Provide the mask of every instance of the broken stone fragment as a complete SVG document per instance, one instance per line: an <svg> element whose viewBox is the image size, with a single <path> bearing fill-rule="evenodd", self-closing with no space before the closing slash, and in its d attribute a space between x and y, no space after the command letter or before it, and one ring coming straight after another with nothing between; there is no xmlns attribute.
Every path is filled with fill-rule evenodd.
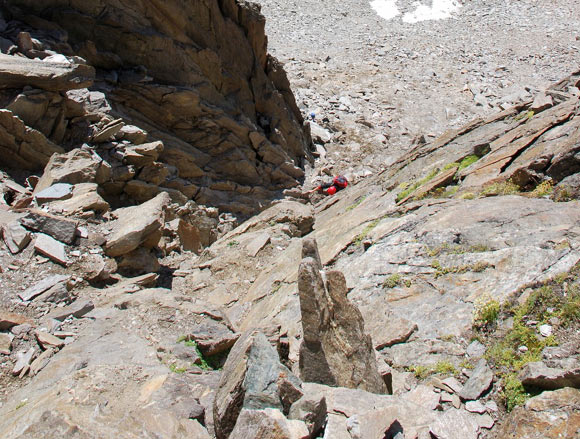
<svg viewBox="0 0 580 439"><path fill-rule="evenodd" d="M249 256L254 257L270 242L270 235L267 233L261 233L249 243L246 247Z"/></svg>
<svg viewBox="0 0 580 439"><path fill-rule="evenodd" d="M54 275L46 278L30 287L21 293L18 294L20 298L24 301L29 301L33 299L59 283L63 283L69 280L71 276L67 275Z"/></svg>
<svg viewBox="0 0 580 439"><path fill-rule="evenodd" d="M0 333L0 354L9 355L10 355L11 352L12 342L14 339L14 335L7 333Z"/></svg>
<svg viewBox="0 0 580 439"><path fill-rule="evenodd" d="M26 316L14 313L7 312L3 311L0 311L0 330L3 331L9 329L14 326L21 325L25 323L31 323L31 320L26 317Z"/></svg>
<svg viewBox="0 0 580 439"><path fill-rule="evenodd" d="M95 308L93 302L89 300L78 300L70 305L62 308L58 308L48 314L46 317L61 321L62 321L71 316L76 318L80 318L87 314Z"/></svg>
<svg viewBox="0 0 580 439"><path fill-rule="evenodd" d="M271 408L267 408L260 410L253 410L243 409L238 418L235 426L228 439L304 439L309 437L309 433L305 423L298 420L287 420L279 410Z"/></svg>
<svg viewBox="0 0 580 439"><path fill-rule="evenodd" d="M74 89L84 88L92 85L95 75L95 69L88 65L81 64L63 63L24 58L19 56L13 56L0 54L0 88L22 88L28 86L51 91L64 91Z"/></svg>
<svg viewBox="0 0 580 439"><path fill-rule="evenodd" d="M15 221L3 227L3 235L4 241L8 248L12 254L16 254L22 251L27 247L31 240L31 234L16 221Z"/></svg>
<svg viewBox="0 0 580 439"><path fill-rule="evenodd" d="M15 376L19 375L25 368L28 368L36 353L36 348L32 347L25 352L18 352L16 355L17 360L13 369L11 373Z"/></svg>
<svg viewBox="0 0 580 439"><path fill-rule="evenodd" d="M67 199L72 197L73 190L73 186L67 183L57 183L39 192L35 195L36 200L39 205L49 202Z"/></svg>
<svg viewBox="0 0 580 439"><path fill-rule="evenodd" d="M548 367L544 362L534 362L526 364L519 373L518 377L524 386L546 390L555 390L560 388L569 387L580 388L580 362L573 361L570 369L565 369Z"/></svg>
<svg viewBox="0 0 580 439"><path fill-rule="evenodd" d="M288 387L284 385L280 386L280 376L284 374L284 380L290 380L296 384L290 387L300 386L300 381L284 366L280 364L278 354L263 334L258 332L254 333L248 332L238 339L229 354L224 366L216 394L213 411L216 437L220 439L228 438L233 429L243 408L254 411L269 408L275 408L281 411L285 404L289 406L294 402L292 396L297 397L296 392L287 393Z"/></svg>
<svg viewBox="0 0 580 439"><path fill-rule="evenodd" d="M34 376L39 372L49 363L51 358L55 352L52 348L48 348L41 354L30 364L29 375ZM26 367L21 373L21 377L23 372L26 370Z"/></svg>
<svg viewBox="0 0 580 439"><path fill-rule="evenodd" d="M35 336L39 344L43 350L48 349L52 347L60 348L60 347L64 346L64 341L61 339L47 332L39 331L35 331Z"/></svg>
<svg viewBox="0 0 580 439"><path fill-rule="evenodd" d="M240 334L233 333L231 330L224 325L211 320L206 320L193 328L189 337L191 340L195 341L202 355L207 356L212 356L228 350L233 346L240 336Z"/></svg>
<svg viewBox="0 0 580 439"><path fill-rule="evenodd" d="M92 143L98 144L99 143L103 143L109 140L117 134L121 130L125 123L120 119L111 122L105 126L92 137Z"/></svg>
<svg viewBox="0 0 580 439"><path fill-rule="evenodd" d="M170 202L170 198L167 193L163 192L151 200L139 206L118 209L115 213L118 218L114 224L114 233L108 238L105 250L107 255L115 257L131 252L147 241L150 237L160 230L164 222L164 211ZM157 245L154 242L152 246Z"/></svg>
<svg viewBox="0 0 580 439"><path fill-rule="evenodd" d="M104 200L98 192L98 185L95 183L82 183L74 185L71 198L58 201L54 201L50 203L50 209L57 211L61 211L66 215L72 215L90 211L97 213L103 213L109 211L110 207L108 203Z"/></svg>
<svg viewBox="0 0 580 439"><path fill-rule="evenodd" d="M57 183L67 183L71 184L88 183L95 183L100 184L110 180L112 173L111 166L89 148L84 147L75 149L65 154L54 154L46 166L43 174L35 188L35 195Z"/></svg>
<svg viewBox="0 0 580 439"><path fill-rule="evenodd" d="M41 233L37 233L34 247L37 252L55 262L66 267L70 262L66 254L65 245L50 236Z"/></svg>
<svg viewBox="0 0 580 439"><path fill-rule="evenodd" d="M459 393L459 396L464 400L477 400L483 393L489 389L493 381L493 373L487 365L486 361L482 358L473 370L470 377Z"/></svg>
<svg viewBox="0 0 580 439"><path fill-rule="evenodd" d="M318 434L321 433L327 419L327 410L326 399L323 394L309 393L303 396L292 405L289 412L288 418L300 420L306 423L309 432L311 437L318 437Z"/></svg>
<svg viewBox="0 0 580 439"><path fill-rule="evenodd" d="M76 221L65 219L61 217L49 214L39 211L32 211L20 220L23 226L31 230L51 236L57 240L69 245L74 243L76 237L78 222Z"/></svg>

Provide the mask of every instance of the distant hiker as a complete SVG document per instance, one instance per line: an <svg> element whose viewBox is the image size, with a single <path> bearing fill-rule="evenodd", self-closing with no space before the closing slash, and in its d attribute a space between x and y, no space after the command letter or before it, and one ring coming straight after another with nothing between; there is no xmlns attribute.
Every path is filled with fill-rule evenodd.
<svg viewBox="0 0 580 439"><path fill-rule="evenodd" d="M316 117L316 116L315 112L310 112L308 119L314 122Z"/></svg>
<svg viewBox="0 0 580 439"><path fill-rule="evenodd" d="M334 177L332 181L326 182L311 190L306 193L309 194L316 192L328 195L334 195L339 191L346 188L348 185L348 181L345 176L341 175Z"/></svg>

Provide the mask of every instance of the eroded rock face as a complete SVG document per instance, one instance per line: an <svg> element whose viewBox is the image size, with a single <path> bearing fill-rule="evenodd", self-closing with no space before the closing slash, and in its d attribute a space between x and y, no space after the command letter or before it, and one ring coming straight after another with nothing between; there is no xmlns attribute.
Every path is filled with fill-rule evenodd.
<svg viewBox="0 0 580 439"><path fill-rule="evenodd" d="M353 388L358 388L379 393L386 392L386 387L378 372L372 341L369 335L365 333L363 317L357 307L347 300L347 290L345 277L341 272L331 271L326 273L326 279L322 278L320 258L316 258L318 252L314 240L306 240L303 246L303 254L316 256L304 258L299 266L298 285L304 340L300 349L300 369L302 378L307 381Z"/></svg>
<svg viewBox="0 0 580 439"><path fill-rule="evenodd" d="M59 139L89 141L99 145L118 137L142 142L146 139L132 135L135 129L122 131L124 126L132 126L149 139L163 142L158 159L178 171L171 179L174 188L183 192L188 185L195 185L195 201L244 214L255 212L263 201L273 199L278 191L298 185L304 174L302 167L310 142L309 134L302 126L303 121L282 66L266 52L265 20L258 5L244 1L214 0L208 2L101 0L93 2L55 0L41 4L27 0L19 0L6 7L8 16L28 22L33 14L51 22L50 36L58 30L59 48L65 60L58 67L65 79L33 83L36 88L53 91L85 87L85 77L102 85L106 81L104 105L97 104L96 96L76 91L65 99L66 117L88 114L84 101L94 100L93 112L121 114L124 120L103 125L98 131L82 133L82 126L75 122L76 132L70 136L58 135ZM132 166L142 167L157 159L134 151L135 147L128 145L123 159ZM87 66L70 62L71 56L80 56L88 62ZM61 97L35 94L35 98L51 102ZM46 71L52 64L30 59L31 66L42 65ZM143 169L145 183L157 185L163 182L149 182L147 175L157 174ZM140 203L157 194L150 189ZM9 62L14 63L14 56L3 55ZM27 56L33 57L35 52L26 51ZM10 82L15 89L22 84ZM101 72L94 78L94 68ZM15 104L15 111L22 107Z"/></svg>
<svg viewBox="0 0 580 439"><path fill-rule="evenodd" d="M580 390L571 388L565 388L554 391L547 391L529 400L524 407L518 407L513 411L496 434L496 438L531 439L553 439L567 437L576 437L580 428Z"/></svg>

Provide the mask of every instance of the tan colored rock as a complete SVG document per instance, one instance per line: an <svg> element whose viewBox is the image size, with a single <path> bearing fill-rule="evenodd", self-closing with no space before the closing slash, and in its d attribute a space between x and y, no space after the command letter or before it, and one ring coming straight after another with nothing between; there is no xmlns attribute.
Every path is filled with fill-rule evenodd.
<svg viewBox="0 0 580 439"><path fill-rule="evenodd" d="M103 213L109 211L110 209L109 203L104 200L98 192L98 185L95 183L80 183L74 185L71 198L64 200L52 202L49 205L52 210L62 212L66 215L73 215L88 211L92 211L98 213Z"/></svg>
<svg viewBox="0 0 580 439"><path fill-rule="evenodd" d="M16 254L22 251L27 247L31 240L31 234L26 229L21 226L19 222L12 222L7 225L2 227L3 237L5 243L8 248L12 254Z"/></svg>
<svg viewBox="0 0 580 439"><path fill-rule="evenodd" d="M365 333L363 317L358 309L347 298L346 280L341 272L333 271L326 273L326 281L322 277L320 271L320 262L307 256L300 264L298 282L303 333L303 342L300 348L300 371L302 380L353 388L358 388L377 393L386 393L387 388L378 370L371 338ZM305 253L312 253L310 247L312 243L307 240L309 250Z"/></svg>
<svg viewBox="0 0 580 439"><path fill-rule="evenodd" d="M56 154L52 156L46 167L43 175L35 188L35 194L59 182L74 184L81 183L102 183L110 179L111 175L111 167L93 151L86 149L75 149L65 154Z"/></svg>
<svg viewBox="0 0 580 439"><path fill-rule="evenodd" d="M3 331L9 329L14 326L21 325L26 323L31 324L32 322L30 319L23 315L4 311L0 311L0 331Z"/></svg>
<svg viewBox="0 0 580 439"><path fill-rule="evenodd" d="M11 373L16 376L20 374L24 370L28 368L36 353L36 348L32 347L28 351L24 352L18 352L16 355L17 360Z"/></svg>
<svg viewBox="0 0 580 439"><path fill-rule="evenodd" d="M229 436L230 439L246 439L250 438L257 439L305 439L310 437L308 430L304 422L297 420L288 420L284 416L278 409L267 408L262 410L253 410L243 409L240 414L233 430Z"/></svg>
<svg viewBox="0 0 580 439"><path fill-rule="evenodd" d="M35 331L35 336L42 349L46 350L53 347L58 348L64 346L64 341L61 339L49 333L41 331Z"/></svg>
<svg viewBox="0 0 580 439"><path fill-rule="evenodd" d="M528 400L523 407L516 407L504 421L496 434L498 438L523 439L548 439L575 438L580 430L580 390L571 388L566 388L553 391L546 391Z"/></svg>
<svg viewBox="0 0 580 439"><path fill-rule="evenodd" d="M18 294L20 298L24 301L29 301L33 299L56 285L67 282L71 277L68 275L53 275L45 278L31 286L21 293Z"/></svg>
<svg viewBox="0 0 580 439"><path fill-rule="evenodd" d="M48 348L41 354L30 364L29 375L34 376L40 372L43 368L47 366L55 352L52 348ZM23 372L27 369L25 368ZM22 376L22 371L21 374Z"/></svg>
<svg viewBox="0 0 580 439"><path fill-rule="evenodd" d="M14 338L15 337L11 334L7 333L0 333L0 354L9 355L10 355L12 347L12 342Z"/></svg>
<svg viewBox="0 0 580 439"><path fill-rule="evenodd" d="M46 138L41 132L26 126L22 120L8 110L0 109L0 163L6 166L14 168L20 168L30 170L40 170L44 168L53 154L58 153L62 153L63 149Z"/></svg>
<svg viewBox="0 0 580 439"><path fill-rule="evenodd" d="M164 222L164 211L170 202L170 198L167 193L163 192L151 200L139 206L118 209L115 214L118 218L113 225L114 229L112 235L108 238L105 250L107 255L115 257L128 253L136 249L148 239L153 234L159 231Z"/></svg>
<svg viewBox="0 0 580 439"><path fill-rule="evenodd" d="M0 54L0 81L2 88L22 88L26 86L30 86L52 91L64 91L74 89L84 88L92 85L95 75L95 69L88 65L70 63L46 62L36 59L30 59L2 54Z"/></svg>
<svg viewBox="0 0 580 439"><path fill-rule="evenodd" d="M37 252L57 263L66 267L70 262L66 254L65 248L64 244L47 235L40 233L38 233L35 240L34 247Z"/></svg>

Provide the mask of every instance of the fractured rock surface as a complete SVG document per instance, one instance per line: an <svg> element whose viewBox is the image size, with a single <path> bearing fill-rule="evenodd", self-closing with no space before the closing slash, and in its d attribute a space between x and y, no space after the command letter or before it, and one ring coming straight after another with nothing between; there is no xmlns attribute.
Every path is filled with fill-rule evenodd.
<svg viewBox="0 0 580 439"><path fill-rule="evenodd" d="M301 261L298 277L298 283L304 340L300 349L300 369L302 380L346 387L358 388L377 393L386 392L386 387L378 372L371 338L364 330L364 322L359 310L347 298L346 280L341 272L333 271L327 272L325 280L320 271L320 261L309 256ZM303 252L316 254L315 243L307 240Z"/></svg>

